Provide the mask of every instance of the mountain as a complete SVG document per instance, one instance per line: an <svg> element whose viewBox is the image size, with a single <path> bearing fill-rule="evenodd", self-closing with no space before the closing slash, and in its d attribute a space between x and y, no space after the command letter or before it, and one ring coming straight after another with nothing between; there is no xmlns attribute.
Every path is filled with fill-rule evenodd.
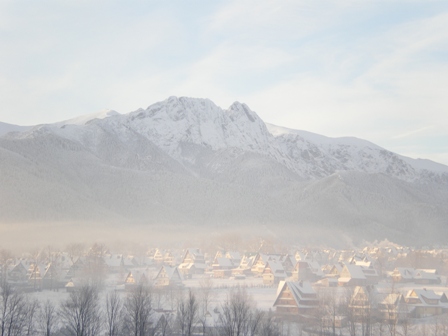
<svg viewBox="0 0 448 336"><path fill-rule="evenodd" d="M170 97L166 100L127 114L121 114L109 110L53 124L36 126L21 133L9 133L0 137L0 223L61 222L67 221L124 222L130 226L139 224L154 228L164 225L177 225L202 231L239 230L244 228L249 232L268 232L282 238L337 244L343 242L389 238L398 242L423 244L441 242L447 238L448 167L428 160L415 160L393 153L365 140L354 138L331 138L307 132L266 124L247 105L236 102L225 111L207 99Z"/></svg>
<svg viewBox="0 0 448 336"><path fill-rule="evenodd" d="M10 132L23 132L30 129L32 127L24 126L20 126L6 123L0 122L0 136L4 135Z"/></svg>

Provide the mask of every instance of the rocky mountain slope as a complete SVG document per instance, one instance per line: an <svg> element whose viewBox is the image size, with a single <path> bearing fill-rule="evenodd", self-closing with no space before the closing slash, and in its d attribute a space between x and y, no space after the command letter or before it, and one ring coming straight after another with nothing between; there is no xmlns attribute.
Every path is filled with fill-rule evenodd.
<svg viewBox="0 0 448 336"><path fill-rule="evenodd" d="M409 243L418 237L417 243L433 243L447 238L448 210L448 167L427 160L423 161L403 157L364 140L353 138L329 138L316 134L265 124L247 105L236 102L225 111L206 99L170 97L166 100L137 111L122 115L114 111L105 111L50 125L39 125L29 130L5 134L0 137L0 222L64 221L69 220L123 221L155 226L174 223L213 230L246 227L253 230L266 230L280 237L308 237L316 241L392 239Z"/></svg>

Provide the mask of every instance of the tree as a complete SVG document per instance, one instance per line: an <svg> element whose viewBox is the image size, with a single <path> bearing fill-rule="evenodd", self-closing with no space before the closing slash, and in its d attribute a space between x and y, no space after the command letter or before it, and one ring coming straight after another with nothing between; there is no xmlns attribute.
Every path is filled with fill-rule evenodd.
<svg viewBox="0 0 448 336"><path fill-rule="evenodd" d="M209 277L203 277L199 282L200 287L199 296L200 305L199 314L199 321L202 325L202 332L204 336L206 333L207 325L206 320L207 322L207 316L210 302L214 295L213 288L213 280Z"/></svg>
<svg viewBox="0 0 448 336"><path fill-rule="evenodd" d="M33 299L35 300L28 301L25 310L25 324L26 322L24 335L29 336L35 335L37 330L36 325L36 319L40 309L40 305L38 299Z"/></svg>
<svg viewBox="0 0 448 336"><path fill-rule="evenodd" d="M177 311L177 323L181 332L182 336L191 336L193 331L193 324L197 321L198 315L198 303L196 297L190 289L188 292L188 298L180 300L178 304Z"/></svg>
<svg viewBox="0 0 448 336"><path fill-rule="evenodd" d="M116 291L109 293L106 297L106 321L107 329L106 336L116 336L120 335L122 327L123 313L123 304Z"/></svg>
<svg viewBox="0 0 448 336"><path fill-rule="evenodd" d="M25 296L21 293L15 292L11 286L7 283L3 282L0 287L1 291L0 296L1 300L0 313L0 336L17 336L27 332L27 327L32 326L28 325L30 321L27 317L29 307Z"/></svg>
<svg viewBox="0 0 448 336"><path fill-rule="evenodd" d="M58 320L58 316L56 311L56 307L48 300L47 300L40 311L39 310L38 318L40 330L42 335L46 336L50 336L54 334L53 333L56 327Z"/></svg>
<svg viewBox="0 0 448 336"><path fill-rule="evenodd" d="M280 336L281 334L279 327L277 323L274 318L271 310L269 310L268 314L263 314L263 318L260 325L258 334L261 336ZM252 333L253 336L256 333Z"/></svg>
<svg viewBox="0 0 448 336"><path fill-rule="evenodd" d="M150 333L151 321L150 319L152 311L152 301L151 292L146 284L142 283L131 290L127 297L124 305L125 313L125 325L124 327L127 335L144 336Z"/></svg>
<svg viewBox="0 0 448 336"><path fill-rule="evenodd" d="M221 313L219 317L218 325L219 333L222 335L230 336L255 335L258 329L260 321L263 313L255 309L252 299L244 288L237 288L236 290L232 290L229 294L229 296L221 307Z"/></svg>
<svg viewBox="0 0 448 336"><path fill-rule="evenodd" d="M101 312L99 302L98 291L96 287L89 285L83 285L80 289L70 293L70 297L61 305L60 312L61 319L66 327L66 331L69 335L84 336L90 336L99 335L101 328Z"/></svg>

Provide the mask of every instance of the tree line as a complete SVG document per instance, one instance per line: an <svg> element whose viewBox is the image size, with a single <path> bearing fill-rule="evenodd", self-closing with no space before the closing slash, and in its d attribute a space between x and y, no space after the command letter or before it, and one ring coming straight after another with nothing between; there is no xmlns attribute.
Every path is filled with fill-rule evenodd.
<svg viewBox="0 0 448 336"><path fill-rule="evenodd" d="M129 336L168 336L172 335L185 336L197 335L230 336L280 336L280 329L272 313L259 310L251 297L243 287L230 290L226 299L210 313L210 295L190 290L183 290L172 310L155 309L154 300L156 291L150 286L144 283L137 285L125 293L113 291L101 296L98 286L86 283L70 293L67 299L57 304L48 300L44 302L31 298L25 293L15 290L10 284L3 282L0 286L0 336L44 335L49 336Z"/></svg>

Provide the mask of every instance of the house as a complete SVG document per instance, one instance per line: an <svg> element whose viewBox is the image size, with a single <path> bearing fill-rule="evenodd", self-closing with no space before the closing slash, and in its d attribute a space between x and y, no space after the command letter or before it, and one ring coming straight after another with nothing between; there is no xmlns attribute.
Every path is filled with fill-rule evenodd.
<svg viewBox="0 0 448 336"><path fill-rule="evenodd" d="M23 261L19 261L9 272L8 282L13 283L16 285L24 285L28 282L28 278L27 275L28 271L27 269L22 262Z"/></svg>
<svg viewBox="0 0 448 336"><path fill-rule="evenodd" d="M200 250L196 248L188 248L185 252L182 262L179 266L179 271L186 277L190 278L194 274L204 274L206 266L205 264L205 260L204 256Z"/></svg>
<svg viewBox="0 0 448 336"><path fill-rule="evenodd" d="M297 261L297 262L292 273L293 281L304 280L314 282L322 278L324 274L319 264L315 261L307 260L302 261Z"/></svg>
<svg viewBox="0 0 448 336"><path fill-rule="evenodd" d="M392 279L394 282L405 283L413 282L414 280L414 276L415 270L416 269L412 268L396 267L398 268L395 268L391 275Z"/></svg>
<svg viewBox="0 0 448 336"><path fill-rule="evenodd" d="M42 288L45 289L49 289L51 290L63 287L64 284L61 280L61 270L53 263L49 263L46 268L44 274L42 278Z"/></svg>
<svg viewBox="0 0 448 336"><path fill-rule="evenodd" d="M163 261L166 265L175 267L175 259L171 251L166 251L164 257Z"/></svg>
<svg viewBox="0 0 448 336"><path fill-rule="evenodd" d="M111 254L103 257L105 265L110 273L117 273L123 270L123 256L120 254Z"/></svg>
<svg viewBox="0 0 448 336"><path fill-rule="evenodd" d="M258 276L262 276L265 266L266 268L266 263L269 261L280 261L281 263L281 255L270 254L266 254L258 253L255 257L253 262L252 264L251 271L254 275Z"/></svg>
<svg viewBox="0 0 448 336"><path fill-rule="evenodd" d="M344 264L341 274L338 280L338 285L341 286L364 286L367 284L367 280L361 266L359 266L352 264Z"/></svg>
<svg viewBox="0 0 448 336"><path fill-rule="evenodd" d="M239 276L241 275L248 276L252 273L251 269L255 260L256 255L244 255L241 259L241 260L238 267L233 269L232 272L232 276Z"/></svg>
<svg viewBox="0 0 448 336"><path fill-rule="evenodd" d="M287 276L291 276L293 272L295 266L297 262L293 256L288 254L289 255L285 255L281 260L282 265L287 275Z"/></svg>
<svg viewBox="0 0 448 336"><path fill-rule="evenodd" d="M416 271L414 274L414 282L417 284L440 284L441 280L437 273L437 270L433 269L416 269Z"/></svg>
<svg viewBox="0 0 448 336"><path fill-rule="evenodd" d="M440 284L441 280L440 277L435 269L425 269L403 268L399 267L395 268L391 275L393 281L403 283L408 283L413 282L419 284Z"/></svg>
<svg viewBox="0 0 448 336"><path fill-rule="evenodd" d="M40 290L42 287L42 279L41 268L40 266L36 264L32 264L30 267L28 279L28 286L29 286L35 290Z"/></svg>
<svg viewBox="0 0 448 336"><path fill-rule="evenodd" d="M408 306L403 295L398 293L391 293L386 296L383 300L378 303L378 309L379 315L382 320L391 321L402 321L406 320L409 316L409 311Z"/></svg>
<svg viewBox="0 0 448 336"><path fill-rule="evenodd" d="M84 263L83 258L79 257L70 267L67 273L66 274L66 279L71 279L80 275L85 270L86 266L85 261Z"/></svg>
<svg viewBox="0 0 448 336"><path fill-rule="evenodd" d="M446 299L446 295L443 299L444 294L440 295L431 290L425 289L417 289L409 290L405 297L405 302L409 305L412 316L418 318L433 316L442 314L445 305L440 301Z"/></svg>
<svg viewBox="0 0 448 336"><path fill-rule="evenodd" d="M216 278L222 278L229 277L232 273L232 269L234 269L234 265L231 259L226 258L222 257L215 257L215 259L212 265L213 273L213 277Z"/></svg>
<svg viewBox="0 0 448 336"><path fill-rule="evenodd" d="M349 307L351 314L355 321L368 321L374 319L377 315L377 298L378 294L374 286L356 286L350 300Z"/></svg>
<svg viewBox="0 0 448 336"><path fill-rule="evenodd" d="M263 278L263 284L268 285L272 285L277 284L281 281L283 281L286 279L287 275L281 263L275 260L272 260L267 262L262 274Z"/></svg>
<svg viewBox="0 0 448 336"><path fill-rule="evenodd" d="M182 277L177 267L174 267L166 265L162 265L154 278L154 285L157 287L178 286L182 285Z"/></svg>
<svg viewBox="0 0 448 336"><path fill-rule="evenodd" d="M273 305L275 307L277 314L292 315L299 315L303 317L309 317L313 315L319 306L319 301L316 293L309 282L305 281L292 282L286 281L280 281L278 286L276 298Z"/></svg>
<svg viewBox="0 0 448 336"><path fill-rule="evenodd" d="M338 278L341 276L343 268L344 268L344 263L340 262L340 263L338 262L331 267L329 271L326 275L326 277Z"/></svg>
<svg viewBox="0 0 448 336"><path fill-rule="evenodd" d="M159 249L157 248L153 256L154 263L158 264L159 265L163 263L164 261L164 256L163 252Z"/></svg>
<svg viewBox="0 0 448 336"><path fill-rule="evenodd" d="M127 276L126 277L124 285L125 285L125 291L130 291L137 286L141 284L147 284L148 282L148 277L145 271L136 271L132 272L129 272Z"/></svg>

